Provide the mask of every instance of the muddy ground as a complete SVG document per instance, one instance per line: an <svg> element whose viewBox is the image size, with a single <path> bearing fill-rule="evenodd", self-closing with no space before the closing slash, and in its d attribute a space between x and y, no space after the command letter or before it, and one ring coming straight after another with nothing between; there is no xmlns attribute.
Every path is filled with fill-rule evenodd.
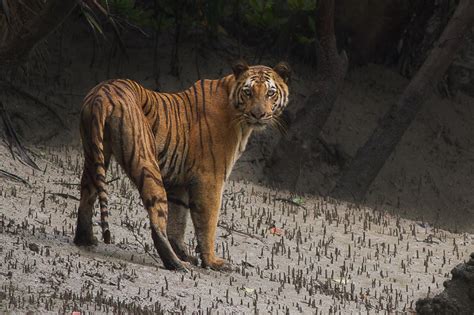
<svg viewBox="0 0 474 315"><path fill-rule="evenodd" d="M302 167L296 195L285 190L267 186L262 168L279 136L275 131L267 130L253 137L246 152L237 164L225 191L216 247L218 253L231 261L234 271L223 273L193 267L187 274L166 271L153 248L146 215L135 190L114 163L108 175L113 245L100 244L94 248L77 248L72 241L79 195L78 187L82 158L77 130L78 117L82 96L97 83L108 78L125 77L134 79L154 89L152 45L130 36L129 59L107 46L93 50L87 29L79 27L70 32L67 25L50 39L44 48L47 54L32 64L27 76L18 77L13 83L23 92L0 90L3 102L20 137L41 170L37 171L13 158L5 141L0 142L0 168L21 178L0 177L0 312L69 313L74 310L95 313L117 312L230 313L363 313L413 312L416 299L439 293L452 268L474 251L474 189L472 185L474 150L472 98L460 94L451 99L434 96L411 127L375 181L365 204L353 205L325 197L335 183L341 167L320 147ZM333 113L323 130L323 137L332 144L337 144L350 157L367 138L379 119L400 94L407 82L393 69L371 65L351 70ZM158 59L160 90L173 91L187 87L199 77L216 78L230 72L227 61L233 44L225 41L220 48L183 46L180 54L181 70L179 78L169 74L170 51L164 38ZM314 70L294 62L291 112L295 112L311 91ZM187 237L190 250L194 248L193 232L189 223ZM255 52L247 50L247 59L253 64ZM274 64L277 60L266 58L261 63Z"/></svg>
<svg viewBox="0 0 474 315"><path fill-rule="evenodd" d="M229 181L225 192L216 248L218 253L233 263L234 271L226 273L194 268L188 273L167 272L153 249L146 216L136 192L114 164L109 179L122 178L110 184L111 229L114 236L112 245L101 244L95 248L78 248L72 244L77 205L80 164L80 154L69 146L61 149L36 149L38 163L46 168L46 172L33 172L15 160L3 165L29 183L2 182L1 252L3 257L0 267L2 284L1 309L14 311L55 312L76 310L98 312L161 310L182 312L218 310L224 313L257 311L261 313L312 313L376 311L412 311L416 299L438 293L451 268L474 250L473 236L469 234L452 234L423 223L410 221L384 213L309 196L298 197L266 187L245 182ZM194 249L192 229L188 229L189 250ZM3 161L8 160L9 152L2 146L1 156ZM278 230L270 229L274 223Z"/></svg>
<svg viewBox="0 0 474 315"><path fill-rule="evenodd" d="M16 312L67 312L78 310L93 313L127 311L215 312L226 313L345 313L399 311L412 312L416 299L438 293L451 268L473 251L474 237L469 234L453 234L433 227L426 223L405 220L388 214L307 195L295 197L285 192L247 182L230 181L225 191L216 248L219 255L229 259L235 270L223 273L194 267L187 273L171 272L164 269L153 248L145 213L136 192L113 164L109 179L121 178L110 183L110 204L113 244L108 245L101 243L96 248L78 248L72 242L76 215L81 155L71 147L35 149L38 161L47 172L33 172L17 161L11 161L6 165L29 184L3 181L0 187L2 195L0 230L2 259L0 263L1 295L0 309ZM188 229L188 244L192 251L194 245L192 229ZM6 161L9 151L3 146L0 155Z"/></svg>

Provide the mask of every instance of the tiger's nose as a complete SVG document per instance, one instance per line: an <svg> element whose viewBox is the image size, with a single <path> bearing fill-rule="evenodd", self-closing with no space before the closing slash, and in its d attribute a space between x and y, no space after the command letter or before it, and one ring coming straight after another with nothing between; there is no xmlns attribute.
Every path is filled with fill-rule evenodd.
<svg viewBox="0 0 474 315"><path fill-rule="evenodd" d="M253 117L258 120L263 118L266 114L265 112L257 109L258 110L252 110L251 113L252 117Z"/></svg>

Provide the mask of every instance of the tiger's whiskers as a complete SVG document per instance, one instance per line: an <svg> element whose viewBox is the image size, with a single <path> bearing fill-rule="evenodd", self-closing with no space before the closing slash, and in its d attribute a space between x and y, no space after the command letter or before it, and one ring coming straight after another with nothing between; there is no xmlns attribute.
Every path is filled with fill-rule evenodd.
<svg viewBox="0 0 474 315"><path fill-rule="evenodd" d="M271 121L270 124L273 128L279 131L282 136L285 136L287 133L287 125L280 117L274 116L273 116Z"/></svg>

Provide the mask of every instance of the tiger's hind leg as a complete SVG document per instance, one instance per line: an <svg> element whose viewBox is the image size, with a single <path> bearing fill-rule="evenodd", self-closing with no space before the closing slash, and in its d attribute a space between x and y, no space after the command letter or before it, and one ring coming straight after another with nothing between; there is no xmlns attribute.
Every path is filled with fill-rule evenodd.
<svg viewBox="0 0 474 315"><path fill-rule="evenodd" d="M156 249L166 268L172 270L185 270L183 263L176 255L167 237L167 220L168 216L167 195L163 184L160 169L156 157L156 149L155 140L147 120L140 108L131 104L116 104L115 109L109 122L109 129L112 145L112 151L117 160L132 181L138 189L144 206L148 213L150 223L152 238Z"/></svg>
<svg viewBox="0 0 474 315"><path fill-rule="evenodd" d="M158 165L153 155L150 160L144 157L135 159L137 163L129 170L126 169L127 173L138 188L139 189L141 198L149 216L152 238L156 249L165 267L170 270L185 270L184 266L174 251L167 237L167 220L168 216L167 197L162 181Z"/></svg>
<svg viewBox="0 0 474 315"><path fill-rule="evenodd" d="M185 245L184 240L187 222L189 215L189 199L187 191L182 187L180 188L174 188L167 191L168 199L168 209L169 207L168 216L167 231L169 240L172 247L177 255L181 260L189 262L197 266L198 262L198 259L190 254Z"/></svg>

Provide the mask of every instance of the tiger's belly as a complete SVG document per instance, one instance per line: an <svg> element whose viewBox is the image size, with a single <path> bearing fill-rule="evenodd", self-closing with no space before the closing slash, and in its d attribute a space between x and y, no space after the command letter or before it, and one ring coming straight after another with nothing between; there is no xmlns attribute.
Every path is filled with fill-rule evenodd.
<svg viewBox="0 0 474 315"><path fill-rule="evenodd" d="M187 185L192 180L198 180L202 176L206 177L210 174L214 174L214 179L227 180L236 162L245 150L247 143L252 131L250 128L228 128L223 130L221 125L215 124L206 129L191 125L190 129L178 127L181 132L177 132L174 128L165 128L162 126L155 135L157 151L157 159L164 184L170 186L180 186Z"/></svg>

